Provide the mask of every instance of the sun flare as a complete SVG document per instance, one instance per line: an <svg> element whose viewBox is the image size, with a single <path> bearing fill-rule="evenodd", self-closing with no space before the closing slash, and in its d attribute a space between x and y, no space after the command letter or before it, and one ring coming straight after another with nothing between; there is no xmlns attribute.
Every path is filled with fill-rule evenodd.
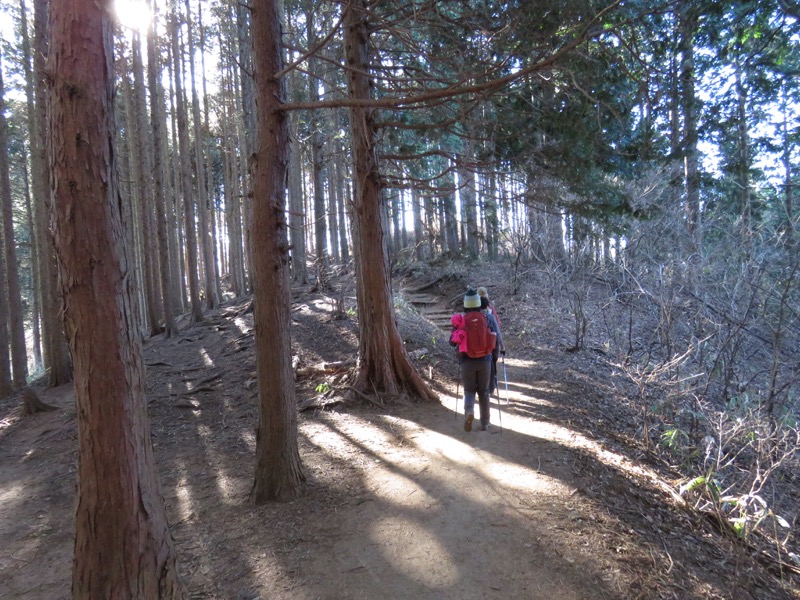
<svg viewBox="0 0 800 600"><path fill-rule="evenodd" d="M114 5L114 11L119 22L125 27L139 32L144 34L152 21L150 8L145 0L115 0Z"/></svg>

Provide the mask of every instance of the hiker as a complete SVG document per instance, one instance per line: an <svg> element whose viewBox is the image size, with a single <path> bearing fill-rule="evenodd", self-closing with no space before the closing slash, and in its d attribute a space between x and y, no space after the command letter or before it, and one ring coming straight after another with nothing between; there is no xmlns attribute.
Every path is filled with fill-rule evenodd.
<svg viewBox="0 0 800 600"><path fill-rule="evenodd" d="M472 424L474 420L474 408L476 393L479 400L481 430L486 431L490 429L489 396L492 358L492 352L496 346L503 352L504 347L500 329L494 316L485 314L481 309L481 298L474 289L468 289L464 297L463 329L466 333L466 353L459 348L459 360L461 368L461 380L464 390L464 409L465 413L464 430L468 432L472 430ZM461 319L450 319L454 326L461 323ZM450 345L458 346L451 336Z"/></svg>
<svg viewBox="0 0 800 600"><path fill-rule="evenodd" d="M496 309L489 300L488 291L486 287L481 286L477 288L477 294L481 297L482 309L488 314L493 315L497 322L499 330L502 328L502 323ZM498 385L497 372L497 364L501 348L497 347L493 352L492 357L492 368L489 394L493 395L497 389ZM506 355L504 349L502 354Z"/></svg>
<svg viewBox="0 0 800 600"><path fill-rule="evenodd" d="M486 304L488 308L489 313L493 315L497 322L498 326L502 327L502 323L498 313L495 308L491 303L489 299L487 287L482 286L477 288L477 292L481 299L486 299Z"/></svg>
<svg viewBox="0 0 800 600"><path fill-rule="evenodd" d="M498 386L497 373L497 363L501 350L499 346L496 346L492 352L489 392L490 396L494 394ZM481 297L481 310L487 315L487 319L492 318L498 323L497 330L502 335L499 323L499 318L491 311L489 302L487 297ZM501 352L505 355L504 348Z"/></svg>

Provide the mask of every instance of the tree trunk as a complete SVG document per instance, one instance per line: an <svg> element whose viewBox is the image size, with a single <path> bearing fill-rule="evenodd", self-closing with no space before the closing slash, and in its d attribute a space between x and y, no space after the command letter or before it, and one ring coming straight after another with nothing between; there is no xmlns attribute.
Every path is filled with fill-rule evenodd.
<svg viewBox="0 0 800 600"><path fill-rule="evenodd" d="M113 111L113 47L110 3L85 0L58 0L51 16L52 52L48 59L52 190L54 202L54 227L65 306L64 321L75 364L79 441L79 472L72 596L76 598L182 598L186 595L180 582L167 519L156 476L146 409L144 366L137 327L134 291L128 273L130 256L124 242L113 145L115 126Z"/></svg>
<svg viewBox="0 0 800 600"><path fill-rule="evenodd" d="M339 214L338 225L339 244L341 259L344 264L348 263L350 259L349 240L348 235L350 215L349 204L348 200L351 196L348 184L349 180L347 177L347 166L344 158L346 154L343 143L338 136L334 142L336 148L333 163L335 181L339 191L338 194L339 198L338 205Z"/></svg>
<svg viewBox="0 0 800 600"><path fill-rule="evenodd" d="M294 282L304 285L308 283L307 255L305 240L305 216L302 180L302 170L300 148L297 142L297 113L290 116L292 125L288 179L290 240L292 248L292 277Z"/></svg>
<svg viewBox="0 0 800 600"><path fill-rule="evenodd" d="M750 144L747 107L748 101L748 91L743 79L743 72L744 67L741 63L741 57L737 56L735 62L736 117L737 137L736 177L737 189L740 199L740 208L742 235L742 240L745 247L752 251L754 243L753 236L753 218L752 195L750 176L751 162L749 144Z"/></svg>
<svg viewBox="0 0 800 600"><path fill-rule="evenodd" d="M0 316L0 355L0 398L4 398L10 396L14 390L11 377L11 367L9 349L9 341L8 320L6 316L8 313L8 307L6 283L6 266L4 253L0 253Z"/></svg>
<svg viewBox="0 0 800 600"><path fill-rule="evenodd" d="M152 235L152 211L150 205L151 191L150 178L151 170L146 163L146 158L142 151L143 147L142 137L145 133L142 110L143 106L138 106L138 99L127 75L124 80L125 105L127 122L127 134L131 191L131 225L138 225L139 236L134 235L133 240L139 241L130 246L133 255L140 253L143 268L137 279L143 280L146 325L151 337L159 332L159 308L157 298L157 286L154 261L151 245ZM133 36L132 41L132 52L137 53L138 36ZM136 70L134 65L131 70Z"/></svg>
<svg viewBox="0 0 800 600"><path fill-rule="evenodd" d="M35 225L33 215L31 194L30 189L28 168L26 164L23 169L25 188L25 200L26 218L29 235L31 256L30 261L31 265L30 274L31 279L29 291L31 300L31 326L33 361L33 371L37 373L42 367L41 337L40 324L41 311L40 307L38 277L38 258Z"/></svg>
<svg viewBox="0 0 800 600"><path fill-rule="evenodd" d="M412 184L411 188L412 208L414 227L414 254L415 260L420 261L425 259L424 233L420 194L416 187Z"/></svg>
<svg viewBox="0 0 800 600"><path fill-rule="evenodd" d="M689 252L693 254L701 250L700 199L700 177L698 145L697 102L695 91L694 38L698 25L698 17L695 6L687 6L680 15L680 45L682 56L680 75L682 108L683 112L683 138L686 222L690 245Z"/></svg>
<svg viewBox="0 0 800 600"><path fill-rule="evenodd" d="M18 389L26 386L28 372L23 313L13 220L12 202L8 158L8 126L5 113L4 85L2 75L2 57L0 54L0 205L3 229L0 237L4 245L6 288L7 292L8 312L4 311L0 314L7 314L8 318L11 346L12 380L14 388Z"/></svg>
<svg viewBox="0 0 800 600"><path fill-rule="evenodd" d="M325 276L320 276L319 271L327 268L327 258L326 217L323 172L324 160L322 151L323 135L321 130L322 124L317 111L311 111L311 152L314 216L315 250L318 271L317 280L318 286ZM309 91L309 102L319 102L319 79L317 74L318 62L313 56L309 58L309 75L308 79ZM307 32L309 47L313 47L316 37L314 26L314 10L308 10L306 14Z"/></svg>
<svg viewBox="0 0 800 600"><path fill-rule="evenodd" d="M33 338L34 370L39 370L43 364L41 349L41 334L40 330L41 304L39 278L39 234L36 230L29 173L27 167L24 172L25 176L26 207L29 229L31 252L31 281L32 313L31 317ZM28 31L27 9L24 0L20 0L20 27L22 42L22 53L23 69L25 76L26 120L29 130L29 149L31 169L36 162L38 153L35 149L40 137L35 117L34 102L34 96L35 92L30 41Z"/></svg>
<svg viewBox="0 0 800 600"><path fill-rule="evenodd" d="M488 174L489 181L484 208L485 213L487 253L490 261L496 261L498 258L498 246L499 228L497 204L497 175L494 171Z"/></svg>
<svg viewBox="0 0 800 600"><path fill-rule="evenodd" d="M199 100L196 83L194 61L195 52L193 35L192 16L190 10L189 0L185 1L189 56L192 112L194 141L195 167L197 186L198 210L199 219L198 230L198 238L203 260L204 286L206 309L214 310L219 304L216 286L216 272L211 234L211 228L208 187L206 183L206 176Z"/></svg>
<svg viewBox="0 0 800 600"><path fill-rule="evenodd" d="M142 247L147 275L148 294L153 296L147 300L153 303L152 307L147 307L150 312L150 335L159 333L163 302L160 306L159 259L158 226L156 220L158 216L153 200L153 173L155 169L152 155L147 152L147 148L152 148L151 130L147 125L147 104L144 87L144 65L142 61L141 38L138 32L134 32L131 39L133 82L133 111L136 142L133 149L136 154L138 167L143 171L135 175L140 184L142 235L144 243Z"/></svg>
<svg viewBox="0 0 800 600"><path fill-rule="evenodd" d="M451 258L456 258L460 253L459 230L459 226L456 207L455 182L453 179L452 174L448 172L444 179L444 185L447 189L443 194L442 201L443 221L442 219L443 235L443 251Z"/></svg>
<svg viewBox="0 0 800 600"><path fill-rule="evenodd" d="M183 61L181 49L178 39L178 22L177 15L173 14L171 28L172 48L175 77L175 97L182 197L184 202L184 226L187 260L186 268L189 288L191 315L191 321L195 323L203 320L203 314L199 292L198 257L197 239L195 225L195 206L191 176L190 153L185 97L183 91Z"/></svg>
<svg viewBox="0 0 800 600"><path fill-rule="evenodd" d="M253 196L252 185L251 160L254 150L254 139L256 127L256 110L254 89L252 73L253 73L252 44L250 28L250 13L248 5L240 2L236 3L240 74L240 97L242 109L238 125L241 129L239 133L239 139L244 151L239 153L241 163L239 168L242 179L242 196L245 200L240 206L244 255L245 271L249 277L252 269L251 245L252 200Z"/></svg>
<svg viewBox="0 0 800 600"><path fill-rule="evenodd" d="M794 246L796 241L794 207L794 191L796 187L792 157L792 137L789 126L790 115L793 111L787 90L787 84L784 83L781 92L781 112L782 116L781 123L782 156L781 160L784 172L783 209L782 221L780 226L790 246Z"/></svg>
<svg viewBox="0 0 800 600"><path fill-rule="evenodd" d="M167 210L164 198L164 173L163 166L165 162L163 139L165 124L162 115L162 94L158 75L161 71L156 50L156 34L154 22L147 33L148 62L148 82L150 90L150 126L149 131L152 137L153 175L153 197L155 205L157 237L161 291L161 302L164 320L164 335L169 339L176 331L173 308L174 304L173 285L174 271L169 249L167 217ZM155 0L151 0L151 11L155 20ZM134 68L138 70L136 57L137 51L134 57ZM133 39L138 40L137 34Z"/></svg>
<svg viewBox="0 0 800 600"><path fill-rule="evenodd" d="M466 232L466 246L467 256L471 259L477 259L479 254L479 231L477 214L475 176L472 170L474 161L474 149L472 140L466 140L467 148L465 154L461 157L462 161L459 172L460 180L460 193L462 201L462 212L464 216Z"/></svg>
<svg viewBox="0 0 800 600"><path fill-rule="evenodd" d="M260 416L257 439L255 476L253 495L256 504L272 500L291 500L304 491L306 482L299 454L297 435L297 412L294 377L291 361L290 316L291 294L288 272L288 250L284 203L289 143L287 116L279 110L285 99L284 81L273 76L282 69L281 28L278 8L274 0L262 0L252 5L252 26L256 96L257 131L253 170L253 217L254 243L252 247L257 364L260 402Z"/></svg>
<svg viewBox="0 0 800 600"><path fill-rule="evenodd" d="M48 76L44 62L48 55L47 30L47 18L50 4L49 0L34 0L34 28L35 34L34 49L35 111L34 115L36 136L32 145L33 168L34 214L36 225L40 274L39 278L42 315L42 333L44 344L44 364L49 373L48 387L56 387L72 381L71 365L60 316L63 309L63 302L58 292L58 287L53 242L49 227L50 202L49 187L48 151L45 142L48 120L46 102L47 91L45 81Z"/></svg>
<svg viewBox="0 0 800 600"><path fill-rule="evenodd" d="M359 320L359 370L354 387L368 393L376 392L393 395L403 394L435 401L436 396L421 379L411 363L397 328L393 307L388 266L385 258L383 230L381 220L381 198L372 111L366 107L357 106L350 109L354 190L354 250L357 278L357 297ZM345 9L344 22L345 56L348 69L348 90L350 98L367 101L370 97L367 14L364 0L354 0Z"/></svg>
<svg viewBox="0 0 800 600"><path fill-rule="evenodd" d="M169 93L163 88L161 76L157 78L158 96L161 100L158 107L160 122L164 124L162 135L162 150L164 157L164 195L166 214L168 248L172 273L172 281L173 313L183 314L187 306L186 264L181 223L181 204L180 161L177 157L178 141L174 100L174 72L171 51L165 58L166 69L168 73ZM157 6L156 0L153 0L152 7L154 11ZM168 122L167 111L168 107L170 117ZM154 54L159 55L156 47Z"/></svg>

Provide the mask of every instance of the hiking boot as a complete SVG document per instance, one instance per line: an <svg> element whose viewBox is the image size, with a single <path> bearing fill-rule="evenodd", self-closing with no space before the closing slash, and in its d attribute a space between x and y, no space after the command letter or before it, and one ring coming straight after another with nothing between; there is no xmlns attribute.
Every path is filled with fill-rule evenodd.
<svg viewBox="0 0 800 600"><path fill-rule="evenodd" d="M470 413L469 413L465 416L464 429L465 431L470 432L472 429L472 425L474 418L474 414Z"/></svg>
<svg viewBox="0 0 800 600"><path fill-rule="evenodd" d="M481 425L481 430L484 431L489 431L491 427L490 423L488 422L483 422L482 420Z"/></svg>

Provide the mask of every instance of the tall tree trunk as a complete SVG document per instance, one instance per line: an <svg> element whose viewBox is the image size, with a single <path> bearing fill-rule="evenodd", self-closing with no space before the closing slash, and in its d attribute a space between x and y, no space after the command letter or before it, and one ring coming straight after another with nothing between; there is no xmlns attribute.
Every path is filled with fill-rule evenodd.
<svg viewBox="0 0 800 600"><path fill-rule="evenodd" d="M694 37L698 26L697 8L689 3L680 14L680 44L682 59L680 75L683 118L683 139L686 222L690 240L690 254L701 251L700 194L700 177L698 143L698 101L695 91Z"/></svg>
<svg viewBox="0 0 800 600"><path fill-rule="evenodd" d="M443 250L451 258L456 258L460 253L459 230L459 224L457 215L456 204L455 183L451 171L444 178L444 185L446 189L443 194L442 200Z"/></svg>
<svg viewBox="0 0 800 600"><path fill-rule="evenodd" d="M195 167L197 186L198 210L199 219L198 232L198 239L203 258L205 302L208 309L214 309L220 304L215 281L216 272L211 234L211 224L209 206L209 197L205 165L200 107L195 75L195 52L192 21L189 0L185 1L189 56L192 112L194 140Z"/></svg>
<svg viewBox="0 0 800 600"><path fill-rule="evenodd" d="M427 257L429 260L434 258L436 254L437 240L437 232L442 230L436 227L436 206L433 199L430 194L426 193L423 198L427 232Z"/></svg>
<svg viewBox="0 0 800 600"><path fill-rule="evenodd" d="M171 35L175 82L175 97L182 197L184 202L184 227L186 247L187 263L186 269L189 286L191 321L195 323L203 320L203 312L199 293L198 256L197 239L195 225L195 204L191 177L190 148L185 98L183 91L183 61L181 48L178 38L178 16L173 12L172 19Z"/></svg>
<svg viewBox="0 0 800 600"><path fill-rule="evenodd" d="M72 381L71 363L60 317L63 309L63 300L59 294L53 242L49 227L50 203L50 176L48 152L45 141L47 136L48 118L46 104L47 91L46 80L49 75L46 71L45 60L48 55L47 30L47 16L50 5L49 0L34 0L34 38L35 124L35 147L32 146L33 166L34 215L36 224L40 273L39 277L42 312L42 327L45 368L49 371L48 386L56 387Z"/></svg>
<svg viewBox="0 0 800 600"><path fill-rule="evenodd" d="M8 396L13 392L14 388L11 377L11 364L9 351L8 304L8 298L6 284L6 261L4 253L0 252L0 365L0 398L4 398ZM2 240L0 236L0 243Z"/></svg>
<svg viewBox="0 0 800 600"><path fill-rule="evenodd" d="M26 167L25 174L26 208L28 219L31 250L32 310L33 350L35 371L43 366L40 325L41 313L41 288L39 283L40 269L39 265L41 260L39 254L40 243L33 210L32 193L29 174ZM36 149L40 136L35 116L34 101L35 91L26 4L25 0L20 0L20 27L22 42L22 60L25 79L26 113L29 135L29 151L31 168L35 171L34 167L37 163L39 154Z"/></svg>
<svg viewBox="0 0 800 600"><path fill-rule="evenodd" d="M324 161L322 149L323 143L322 124L317 111L311 111L311 155L314 215L315 249L318 271L327 268L327 261L326 216L323 171ZM319 88L320 82L317 74L318 60L312 56L309 60L309 74L308 81L310 102L319 102ZM307 34L309 47L313 47L316 39L316 34L314 20L314 8L306 11ZM317 280L317 286L325 278L318 273Z"/></svg>
<svg viewBox="0 0 800 600"><path fill-rule="evenodd" d="M401 192L398 188L390 196L390 201L388 205L391 207L391 236L392 242L391 247L393 260L396 260L402 250L401 217Z"/></svg>
<svg viewBox="0 0 800 600"><path fill-rule="evenodd" d="M477 259L479 254L479 231L477 213L477 205L475 179L475 175L472 170L474 162L474 146L471 140L466 140L467 147L462 159L461 168L459 172L460 180L460 193L462 201L462 213L464 217L466 233L466 246L467 256L471 259Z"/></svg>
<svg viewBox="0 0 800 600"><path fill-rule="evenodd" d="M252 187L252 164L250 159L253 155L254 149L254 139L256 128L256 103L252 73L253 71L252 44L250 26L250 11L248 5L239 1L236 5L237 17L237 31L239 55L240 91L239 96L242 108L241 117L237 124L241 129L238 137L245 151L239 153L241 163L239 169L242 179L242 197L245 201L240 205L241 215L245 270L249 278L252 268L251 248L252 201L253 196Z"/></svg>
<svg viewBox="0 0 800 600"><path fill-rule="evenodd" d="M163 97L159 76L161 70L156 50L157 34L155 30L155 0L151 0L151 10L154 20L147 33L148 63L148 86L150 90L150 127L146 130L151 134L153 163L153 187L152 191L155 207L162 311L164 319L164 335L168 338L177 332L174 317L174 270L169 249L167 210L164 191L164 171L165 157L163 140L165 125L162 115ZM138 70L137 59L138 51L134 52L134 70ZM134 44L138 46L138 33L134 38ZM142 63L139 55L138 62Z"/></svg>
<svg viewBox="0 0 800 600"><path fill-rule="evenodd" d="M488 189L484 206L486 227L486 240L488 257L490 261L496 261L499 255L498 250L499 226L497 204L497 175L494 171L488 174Z"/></svg>
<svg viewBox="0 0 800 600"><path fill-rule="evenodd" d="M257 363L260 403L260 415L257 439L255 480L253 494L256 504L272 500L291 500L304 491L306 481L299 455L297 435L297 413L294 378L291 362L290 316L291 294L288 272L288 247L284 205L289 143L287 116L279 109L285 99L284 81L273 76L282 69L281 26L276 0L260 0L252 5L252 27L256 94L257 131L253 173L254 206L253 211L254 244L252 249Z"/></svg>
<svg viewBox="0 0 800 600"><path fill-rule="evenodd" d="M421 261L425 259L424 234L424 225L422 219L422 214L420 194L416 187L412 184L411 188L412 210L414 226L414 257L416 261Z"/></svg>
<svg viewBox="0 0 800 600"><path fill-rule="evenodd" d="M2 73L2 55L0 55L0 208L2 216L2 233L0 237L4 247L6 284L8 311L1 314L8 314L9 329L11 345L12 381L15 388L25 387L27 381L28 369L21 293L16 251L8 157L8 125L5 115L5 94Z"/></svg>
<svg viewBox="0 0 800 600"><path fill-rule="evenodd" d="M346 166L343 158L345 154L341 141L338 136L335 141L336 155L333 162L333 166L335 173L335 184L338 189L338 194L339 198L338 203L339 217L338 221L339 245L342 262L346 264L350 257L348 237L348 221L347 198L350 198L345 179Z"/></svg>
<svg viewBox="0 0 800 600"><path fill-rule="evenodd" d="M51 161L55 232L65 306L64 321L75 364L79 441L79 472L72 596L76 598L185 598L179 576L164 504L158 488L146 409L144 365L137 327L134 289L128 276L129 252L125 245L113 146L115 128L111 4L90 0L58 0L51 15L52 54L48 57Z"/></svg>
<svg viewBox="0 0 800 600"><path fill-rule="evenodd" d="M42 367L41 337L40 324L41 313L40 306L38 278L38 256L35 227L33 213L28 168L26 164L23 169L25 189L25 205L29 236L31 257L30 256L31 268L30 272L31 282L30 287L31 309L31 326L33 361L33 372L39 371Z"/></svg>
<svg viewBox="0 0 800 600"><path fill-rule="evenodd" d="M164 124L162 136L162 150L164 154L164 196L167 220L168 247L172 272L173 313L183 314L188 306L186 265L182 229L180 216L182 212L181 195L181 162L177 157L178 140L175 111L174 74L172 53L168 50L165 62L168 74L169 90L168 95L161 84L161 77L157 78L158 95L161 100L158 107L161 123ZM153 0L153 10L157 7L156 0ZM167 108L170 116L168 128Z"/></svg>
<svg viewBox="0 0 800 600"><path fill-rule="evenodd" d="M736 110L737 141L736 176L737 190L739 195L740 213L743 241L744 246L752 251L754 241L753 234L752 193L750 179L751 162L747 104L748 100L748 91L743 79L743 72L744 67L741 63L741 57L737 56L735 68Z"/></svg>
<svg viewBox="0 0 800 600"><path fill-rule="evenodd" d="M381 198L372 111L362 105L350 108L354 190L354 247L359 325L359 365L355 388L370 393L403 394L435 401L436 396L421 379L411 363L396 324L381 220ZM348 93L351 98L362 101L370 99L367 12L365 0L354 0L345 8L344 23L345 58L348 69Z"/></svg>
<svg viewBox="0 0 800 600"><path fill-rule="evenodd" d="M300 149L297 139L298 131L296 113L290 116L291 132L289 167L288 179L290 240L292 248L292 277L294 282L305 285L308 281L307 256L305 238L305 216L302 180L302 169Z"/></svg>
<svg viewBox="0 0 800 600"><path fill-rule="evenodd" d="M216 302L221 302L223 298L220 273L220 260L221 242L218 227L222 221L215 201L217 197L213 190L213 173L210 164L210 153L207 147L209 143L208 137L204 137L202 146L204 158L204 171L206 175L206 185L208 197L208 212L210 227L210 238L211 252L210 263L212 267L211 276L215 292ZM200 32L201 79L203 92L203 115L204 129L208 129L210 121L209 95L207 87L206 49L206 27L203 20L202 1L198 5L198 25Z"/></svg>
<svg viewBox="0 0 800 600"><path fill-rule="evenodd" d="M157 300L157 286L153 253L151 248L152 232L152 211L150 205L151 187L149 178L151 171L148 167L143 150L142 138L145 134L142 110L143 106L138 106L138 98L126 75L124 81L127 134L131 188L131 225L136 225L140 235L133 237L132 241L138 239L139 243L135 243L130 246L133 255L140 253L143 268L139 278L143 280L145 307L144 313L149 335L156 335L159 330L159 308ZM133 52L137 52L138 36L132 39Z"/></svg>
<svg viewBox="0 0 800 600"><path fill-rule="evenodd" d="M331 256L334 262L341 264L343 260L340 245L340 227L344 226L340 220L343 212L340 208L343 202L342 183L338 176L342 174L338 167L339 157L336 152L338 145L335 139L336 125L339 114L338 109L332 109L322 121L326 131L325 135L328 140L327 145L329 149L327 160L328 200L328 227ZM326 78L324 85L326 99L333 99L337 95L335 87Z"/></svg>
<svg viewBox="0 0 800 600"><path fill-rule="evenodd" d="M784 173L783 212L783 218L781 228L791 247L796 241L794 207L794 191L797 187L795 182L792 155L792 139L789 127L790 112L792 104L789 99L786 82L784 82L781 92L781 111L782 117L781 126L782 148L782 162Z"/></svg>

